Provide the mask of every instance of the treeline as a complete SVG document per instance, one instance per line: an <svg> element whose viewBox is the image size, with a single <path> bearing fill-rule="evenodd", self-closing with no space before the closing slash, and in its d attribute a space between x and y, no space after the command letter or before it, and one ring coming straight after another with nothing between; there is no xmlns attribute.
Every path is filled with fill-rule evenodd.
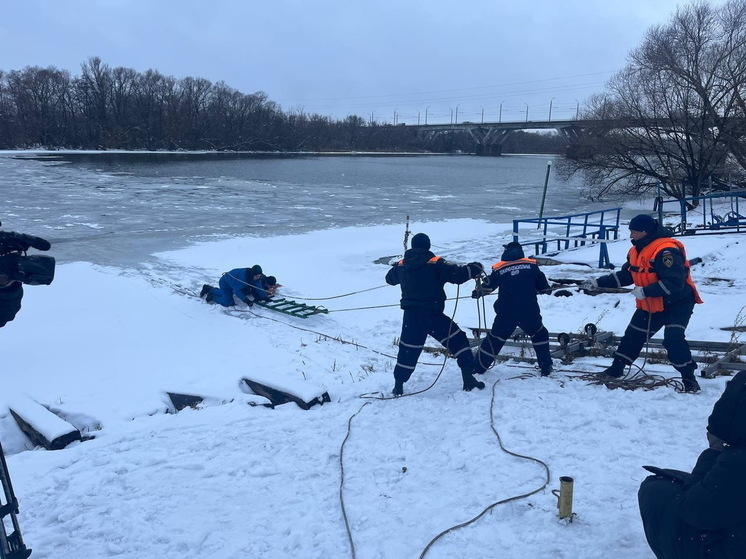
<svg viewBox="0 0 746 559"><path fill-rule="evenodd" d="M430 144L404 126L391 126L369 123L357 115L340 120L297 111L285 112L263 92L245 94L230 87L223 82L214 83L201 78L176 79L152 69L142 73L129 68L108 66L99 57L93 57L82 64L79 77L53 67L27 67L21 70L0 71L0 149L30 148L188 150L278 151L403 151L473 152L476 146L468 134L440 135ZM504 151L527 152L563 151L565 144L564 139L534 134L519 134L507 142Z"/></svg>

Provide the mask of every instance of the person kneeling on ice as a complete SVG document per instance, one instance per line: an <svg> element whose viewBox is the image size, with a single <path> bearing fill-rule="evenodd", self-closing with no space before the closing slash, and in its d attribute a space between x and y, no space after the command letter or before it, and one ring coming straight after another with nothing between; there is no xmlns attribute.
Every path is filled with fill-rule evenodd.
<svg viewBox="0 0 746 559"><path fill-rule="evenodd" d="M484 273L482 265L476 262L461 266L450 263L430 251L430 238L422 232L413 236L410 249L405 252L404 258L393 266L386 275L385 280L389 285L400 285L402 294L400 304L404 312L397 361L394 371L395 385L392 393L397 396L403 395L403 384L408 381L414 371L428 334L439 341L456 359L462 373L463 389L469 391L474 388L483 389L486 385L473 377L474 361L466 335L453 320L444 314L446 295L444 289L445 283L461 284Z"/></svg>
<svg viewBox="0 0 746 559"><path fill-rule="evenodd" d="M658 221L646 214L639 214L630 221L629 226L632 246L628 253L626 262L619 271L581 284L580 289L591 291L597 288L616 288L632 284L636 286L631 292L636 298L636 309L615 353L611 366L600 373L615 378L623 377L625 367L630 366L639 355L647 340L664 327L663 343L670 362L680 374L686 392L698 392L700 388L694 376L697 366L684 335L695 305L703 302L690 275L690 265L683 245L679 240L671 238L672 233L669 229L659 226Z"/></svg>
<svg viewBox="0 0 746 559"><path fill-rule="evenodd" d="M701 453L692 472L643 466L656 475L647 477L642 483L638 492L639 507L646 538L657 559L734 558L746 557L746 371L741 371L730 380L720 398L714 405L708 420L707 431L708 448Z"/></svg>
<svg viewBox="0 0 746 559"><path fill-rule="evenodd" d="M219 287L214 287L208 284L204 284L199 296L203 298L208 302L215 303L227 307L242 303L252 307L254 301L261 301L271 299L279 285L273 276L264 276L261 266L255 265L250 268L237 268L223 274L219 281Z"/></svg>
<svg viewBox="0 0 746 559"><path fill-rule="evenodd" d="M536 260L525 258L521 245L516 242L511 242L506 245L500 261L493 265L491 274L472 294L473 298L477 299L498 289L498 297L494 305L496 315L491 329L481 343L476 354L475 374L483 373L492 366L498 354L517 326L530 336L542 376L548 376L553 369L549 346L549 334L543 323L537 298L537 293L550 293L550 287L544 274L538 267Z"/></svg>

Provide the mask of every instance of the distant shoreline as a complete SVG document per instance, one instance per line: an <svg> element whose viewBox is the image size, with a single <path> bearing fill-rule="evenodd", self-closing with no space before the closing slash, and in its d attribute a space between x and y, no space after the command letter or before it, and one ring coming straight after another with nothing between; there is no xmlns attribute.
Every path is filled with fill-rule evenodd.
<svg viewBox="0 0 746 559"><path fill-rule="evenodd" d="M322 157L424 157L447 156L475 156L470 153L393 152L373 152L351 151L319 152L306 151L286 152L240 151L183 151L107 150L40 150L0 150L0 155L7 155L20 159L40 161L76 161L100 157L128 159L127 160L162 158L173 160L209 160L252 159ZM521 155L526 156L555 157L556 154L512 154L503 154L501 157Z"/></svg>

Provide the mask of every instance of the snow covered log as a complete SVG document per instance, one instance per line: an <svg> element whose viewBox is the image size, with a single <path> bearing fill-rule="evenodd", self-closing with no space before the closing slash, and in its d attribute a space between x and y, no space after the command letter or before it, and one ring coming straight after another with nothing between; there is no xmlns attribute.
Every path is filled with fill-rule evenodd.
<svg viewBox="0 0 746 559"><path fill-rule="evenodd" d="M202 396L187 394L168 392L166 392L174 408L177 412L182 410L187 407L195 408L205 400Z"/></svg>
<svg viewBox="0 0 746 559"><path fill-rule="evenodd" d="M236 398L225 399L212 396L190 394L171 392L165 392L169 398L174 411L178 412L188 407L192 408L213 406L233 402ZM251 406L257 406L274 407L273 403L268 399L264 397L251 394L242 394L240 400Z"/></svg>
<svg viewBox="0 0 746 559"><path fill-rule="evenodd" d="M242 379L242 383L252 392L268 399L276 406L293 401L302 409L307 410L314 405L332 401L327 392L321 388L313 386L304 381L296 381L288 379L279 379L275 376L256 374L252 374L250 378L246 376Z"/></svg>
<svg viewBox="0 0 746 559"><path fill-rule="evenodd" d="M72 442L82 440L80 431L42 405L28 398L20 398L12 403L10 411L19 427L32 442L49 450L57 450L65 447Z"/></svg>

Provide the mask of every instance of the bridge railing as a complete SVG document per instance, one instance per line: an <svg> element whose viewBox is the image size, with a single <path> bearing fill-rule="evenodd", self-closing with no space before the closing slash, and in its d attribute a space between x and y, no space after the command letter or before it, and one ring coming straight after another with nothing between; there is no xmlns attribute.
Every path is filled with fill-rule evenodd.
<svg viewBox="0 0 746 559"><path fill-rule="evenodd" d="M552 250L561 250L573 247L585 246L589 242L599 243L599 268L611 267L606 241L613 239L618 239L621 207L602 210L561 216L523 219L513 220L513 240L524 245L534 245L535 254L544 254L557 244ZM528 235L527 226L533 227L531 238L519 240L521 235Z"/></svg>
<svg viewBox="0 0 746 559"><path fill-rule="evenodd" d="M678 199L664 200L660 198L656 199L655 208L658 213L658 221L663 224L664 208L666 204L678 206L678 210L680 214L680 224L672 228L675 234L686 235L691 235L699 231L737 232L746 231L746 191L734 191L734 192L688 197ZM701 212L701 225L693 222L693 228L688 225L688 218L696 206L697 213Z"/></svg>

